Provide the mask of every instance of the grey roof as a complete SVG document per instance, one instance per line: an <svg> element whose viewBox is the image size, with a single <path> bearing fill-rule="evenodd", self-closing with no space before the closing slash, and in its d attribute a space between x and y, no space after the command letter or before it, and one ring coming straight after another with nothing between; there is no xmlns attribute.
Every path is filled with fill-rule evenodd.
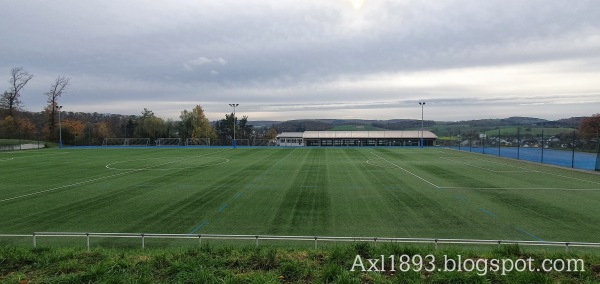
<svg viewBox="0 0 600 284"><path fill-rule="evenodd" d="M332 138L339 139L382 138L405 138L412 139L421 137L421 131L307 131L303 132L283 132L276 137L288 138L293 137L298 138L302 137L304 139L317 139ZM438 137L435 134L429 131L423 131L423 138L430 139Z"/></svg>
<svg viewBox="0 0 600 284"><path fill-rule="evenodd" d="M283 132L279 134L278 133L277 138L302 138L304 133L305 132Z"/></svg>

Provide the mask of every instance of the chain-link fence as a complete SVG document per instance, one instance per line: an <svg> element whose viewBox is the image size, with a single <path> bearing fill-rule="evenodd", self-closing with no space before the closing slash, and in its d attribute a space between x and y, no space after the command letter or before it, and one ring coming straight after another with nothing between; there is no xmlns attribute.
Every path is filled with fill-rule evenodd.
<svg viewBox="0 0 600 284"><path fill-rule="evenodd" d="M449 147L460 150L524 160L581 169L600 171L600 135L596 133L583 133L576 130L554 129L509 128L503 129L484 129L465 128L452 131L450 135L439 140L437 144L441 146Z"/></svg>

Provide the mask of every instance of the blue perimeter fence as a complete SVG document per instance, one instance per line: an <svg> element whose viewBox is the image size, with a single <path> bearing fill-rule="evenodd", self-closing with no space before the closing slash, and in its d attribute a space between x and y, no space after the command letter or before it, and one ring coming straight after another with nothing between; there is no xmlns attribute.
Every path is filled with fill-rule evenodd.
<svg viewBox="0 0 600 284"><path fill-rule="evenodd" d="M548 131L535 134L526 132L509 133L505 134L498 130L497 134L491 135L474 131L460 133L449 140L439 140L438 145L458 150L497 156L566 167L594 171L600 171L600 134L588 135L575 132L569 133L552 134Z"/></svg>
<svg viewBox="0 0 600 284"><path fill-rule="evenodd" d="M465 147L461 147L455 146L450 148L464 151L484 154L535 162L585 170L600 171L600 154L594 153L550 149L532 148L500 147L501 148Z"/></svg>

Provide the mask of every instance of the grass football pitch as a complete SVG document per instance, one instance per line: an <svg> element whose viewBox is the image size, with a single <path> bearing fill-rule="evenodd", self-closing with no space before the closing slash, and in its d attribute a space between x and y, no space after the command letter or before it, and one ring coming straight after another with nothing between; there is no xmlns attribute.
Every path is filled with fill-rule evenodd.
<svg viewBox="0 0 600 284"><path fill-rule="evenodd" d="M458 238L600 242L600 175L525 162L439 148L202 148L88 149L67 148L13 152L0 152L0 234L29 234L33 232L111 232L134 233L299 235L318 236Z"/></svg>

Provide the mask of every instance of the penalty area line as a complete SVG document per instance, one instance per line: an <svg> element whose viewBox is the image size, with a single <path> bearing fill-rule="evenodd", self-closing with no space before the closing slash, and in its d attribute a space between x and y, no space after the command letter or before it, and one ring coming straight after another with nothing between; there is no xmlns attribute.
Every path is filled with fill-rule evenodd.
<svg viewBox="0 0 600 284"><path fill-rule="evenodd" d="M40 191L30 193L22 195L4 199L0 200L0 202L4 202L36 195L49 192L54 191L61 189L72 187L76 186L90 183L106 179L116 177L135 172L141 171L144 169L140 169L138 170L134 170L126 172L122 172L117 174L106 176L88 180L75 183L52 188Z"/></svg>
<svg viewBox="0 0 600 284"><path fill-rule="evenodd" d="M388 160L373 152L370 153L372 154L383 160L396 167L423 181L433 186L434 187L439 189L440 187L422 177L412 172L407 170L400 166Z"/></svg>

